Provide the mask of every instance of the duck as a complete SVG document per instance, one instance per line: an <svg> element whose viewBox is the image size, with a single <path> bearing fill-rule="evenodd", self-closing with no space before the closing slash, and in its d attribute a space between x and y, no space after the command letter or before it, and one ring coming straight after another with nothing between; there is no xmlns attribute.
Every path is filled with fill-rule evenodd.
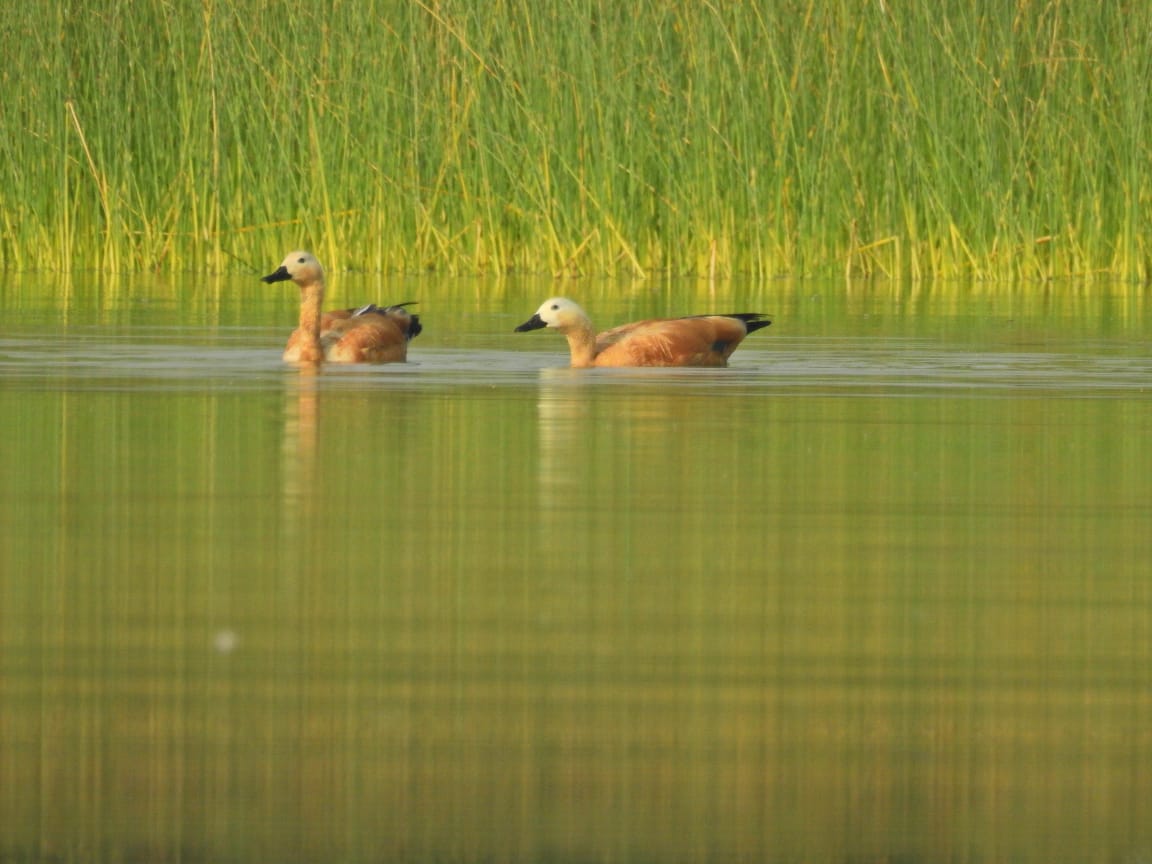
<svg viewBox="0 0 1152 864"><path fill-rule="evenodd" d="M545 328L552 328L565 335L569 344L572 367L723 367L728 365L728 359L747 335L770 325L772 320L760 313L734 313L645 320L625 324L597 334L589 317L577 303L565 297L555 297L545 301L531 318L515 328L515 332L525 332Z"/></svg>
<svg viewBox="0 0 1152 864"><path fill-rule="evenodd" d="M300 289L301 298L299 325L289 338L283 357L286 362L315 364L324 361L339 363L385 363L406 361L408 343L423 330L418 316L405 309L416 301L407 301L383 307L372 304L350 309L322 311L325 288L325 273L318 259L308 251L298 250L288 253L277 270L261 278L266 284L292 280Z"/></svg>

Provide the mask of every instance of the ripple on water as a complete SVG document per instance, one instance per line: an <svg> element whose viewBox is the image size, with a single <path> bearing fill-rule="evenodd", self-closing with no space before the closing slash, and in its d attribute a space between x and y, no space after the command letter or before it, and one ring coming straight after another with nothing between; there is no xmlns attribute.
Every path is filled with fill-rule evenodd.
<svg viewBox="0 0 1152 864"><path fill-rule="evenodd" d="M321 379L327 388L441 390L458 386L516 387L547 380L550 386L662 386L755 389L786 395L819 393L867 396L899 396L957 394L992 397L1029 391L1072 397L1106 397L1144 392L1152 379L1152 357L1130 344L1096 343L1064 352L997 350L919 340L869 337L854 339L777 339L770 348L742 348L728 369L632 369L568 370L562 350L420 347L406 364L324 367ZM252 334L152 330L111 338L102 333L73 334L66 340L47 341L25 338L0 338L0 376L8 386L42 390L46 386L95 389L248 390L278 385L293 368L281 362L278 344L253 346Z"/></svg>

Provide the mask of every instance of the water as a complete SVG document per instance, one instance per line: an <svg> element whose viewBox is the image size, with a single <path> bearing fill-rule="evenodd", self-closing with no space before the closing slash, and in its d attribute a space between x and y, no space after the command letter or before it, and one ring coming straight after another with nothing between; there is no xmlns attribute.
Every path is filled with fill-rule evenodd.
<svg viewBox="0 0 1152 864"><path fill-rule="evenodd" d="M604 325L659 312L752 307L777 314L777 323L739 348L729 370L565 370L561 338L511 332L556 286L362 290L372 300L422 295L425 325L406 365L301 373L278 362L292 316L291 299L239 282L220 292L141 285L114 297L94 290L62 304L8 287L0 349L0 861L816 861L1152 861L1152 504L1150 311L1139 293L929 292L912 288L768 287L755 301L662 300L655 294L572 286Z"/></svg>

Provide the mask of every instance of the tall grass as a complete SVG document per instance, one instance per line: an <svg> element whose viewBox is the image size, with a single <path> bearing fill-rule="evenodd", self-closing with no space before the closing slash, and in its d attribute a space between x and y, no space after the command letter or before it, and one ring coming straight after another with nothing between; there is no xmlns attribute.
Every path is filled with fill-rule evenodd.
<svg viewBox="0 0 1152 864"><path fill-rule="evenodd" d="M1066 0L895 4L886 0L792 0L726 3L592 0L299 0L204 0L198 5L162 0L27 0L0 11L9 55L0 75L1 250L7 268L207 271L269 264L291 245L309 245L332 266L408 271L796 275L847 274L998 279L1080 277L1149 278L1151 5L1134 3L1088 4Z"/></svg>

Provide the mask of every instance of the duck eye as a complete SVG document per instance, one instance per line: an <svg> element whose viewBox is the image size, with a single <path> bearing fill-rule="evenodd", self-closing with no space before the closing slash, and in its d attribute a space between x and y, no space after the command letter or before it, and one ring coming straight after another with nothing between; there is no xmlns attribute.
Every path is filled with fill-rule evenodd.
<svg viewBox="0 0 1152 864"><path fill-rule="evenodd" d="M297 263L301 263L301 264L305 263L306 259L303 257L302 257L298 259Z"/></svg>
<svg viewBox="0 0 1152 864"><path fill-rule="evenodd" d="M560 307L559 306L558 304L553 304L551 308L554 311L558 311Z"/></svg>

